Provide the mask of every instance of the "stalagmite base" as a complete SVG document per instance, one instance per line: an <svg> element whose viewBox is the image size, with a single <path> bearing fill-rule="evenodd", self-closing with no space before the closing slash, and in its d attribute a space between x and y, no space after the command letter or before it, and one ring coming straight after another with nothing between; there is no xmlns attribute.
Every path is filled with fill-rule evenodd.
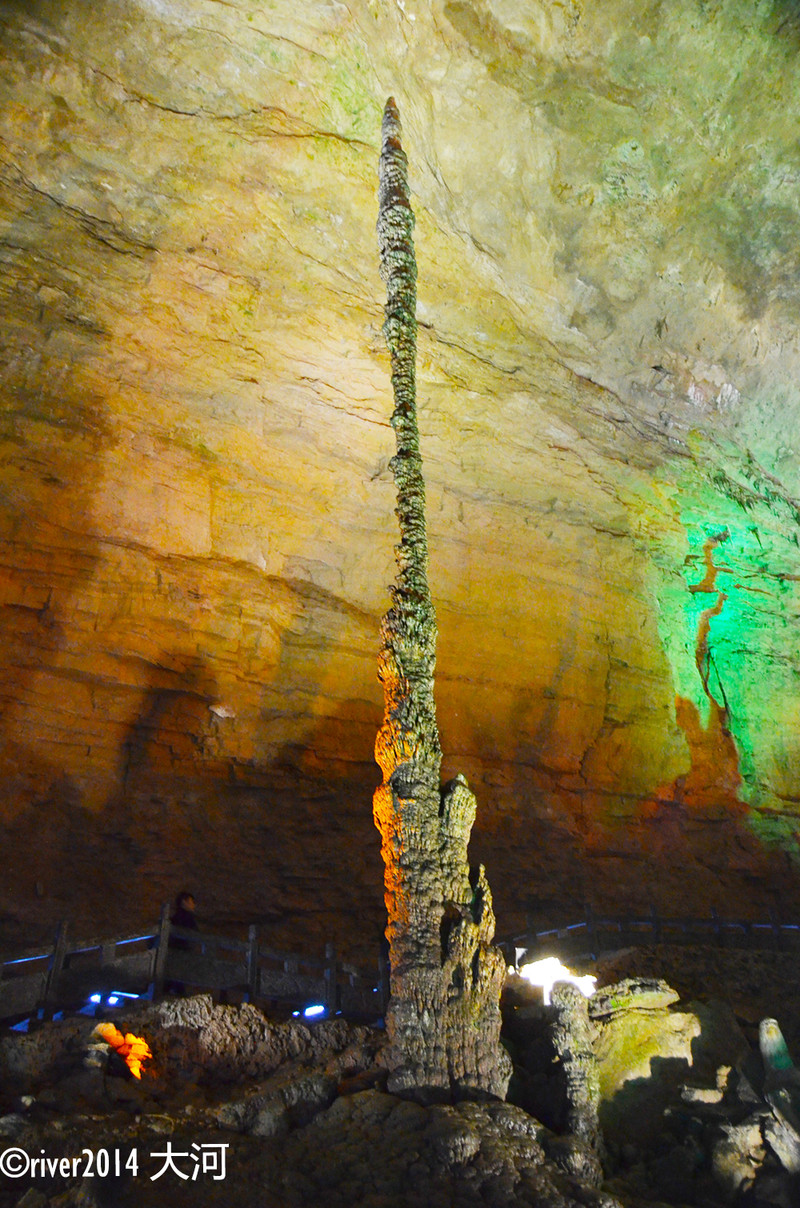
<svg viewBox="0 0 800 1208"><path fill-rule="evenodd" d="M398 577L392 591L393 605L383 619L378 673L384 687L385 715L376 743L376 758L384 778L374 797L374 818L382 835L391 969L391 1000L387 1014L389 1090L426 1100L505 1095L512 1067L500 1043L499 995L506 971L502 954L491 946L495 920L483 867L471 878L466 850L477 804L463 776L440 788L441 757L433 692L437 629L427 578L425 495L416 416L416 266L412 236L414 221L407 187L407 161L400 144L400 122L394 100L388 100L383 117L378 230L382 276L388 287L384 331L390 349L395 406L392 418L398 449L392 460L401 538L396 550Z"/></svg>

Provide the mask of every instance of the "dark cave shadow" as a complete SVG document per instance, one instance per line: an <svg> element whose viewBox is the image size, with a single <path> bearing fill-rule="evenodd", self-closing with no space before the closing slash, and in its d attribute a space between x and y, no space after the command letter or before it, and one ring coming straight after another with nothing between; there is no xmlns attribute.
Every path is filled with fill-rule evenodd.
<svg viewBox="0 0 800 1208"><path fill-rule="evenodd" d="M339 946L363 948L367 960L377 959L378 941L385 925L381 839L372 817L372 796L382 777L374 759L375 738L383 716L380 704L359 697L341 700L305 734L302 741L281 743L265 771L263 787L270 837L266 877L274 887L270 908L289 930L298 925L320 945L330 938Z"/></svg>
<svg viewBox="0 0 800 1208"><path fill-rule="evenodd" d="M141 707L119 747L117 786L99 810L86 805L80 785L68 773L53 777L30 811L22 811L8 829L8 851L26 851L25 870L36 886L45 888L44 922L37 927L30 918L23 921L26 943L49 939L55 920L66 917L81 932L97 936L155 924L161 903L172 897L184 879L199 876L202 868L201 852L208 861L208 848L203 845L201 820L188 809L175 809L169 785L189 787L188 804L201 755L203 720L216 697L216 681L198 657L163 656L164 667L152 666ZM6 943L14 942L14 926ZM16 915L21 900L15 899Z"/></svg>
<svg viewBox="0 0 800 1208"><path fill-rule="evenodd" d="M632 1142L643 1147L652 1146L664 1131L666 1109L676 1107L681 1103L680 1088L684 1082L691 1079L692 1068L686 1058L653 1056L650 1060L650 1076L628 1079L610 1098L600 1101L599 1119L604 1138L616 1145Z"/></svg>
<svg viewBox="0 0 800 1208"><path fill-rule="evenodd" d="M650 1058L650 1076L630 1079L610 1098L600 1104L600 1122L605 1135L616 1144L643 1136L647 1144L655 1143L666 1122L679 1140L692 1128L691 1112L687 1111L680 1096L683 1083L715 1088L717 1070L721 1067L733 1068L745 1064L750 1082L759 1093L764 1076L760 1057L748 1045L738 1028L732 1008L725 1002L718 1000L702 1002L692 1000L678 1005L665 1019L676 1013L694 1015L701 1029L689 1041L690 1058L654 1056ZM671 1108L671 1115L664 1115Z"/></svg>
<svg viewBox="0 0 800 1208"><path fill-rule="evenodd" d="M147 682L138 688L144 698L119 747L116 787L103 808L101 817L113 821L113 829L106 829L106 844L124 854L131 889L138 882L147 887L148 917L157 916L159 906L187 882L194 883L202 877L202 863L198 861L198 847L203 848L204 813L198 805L192 814L195 786L207 779L203 746L213 722L211 707L218 699L218 683L206 660L178 651L162 651L150 665Z"/></svg>
<svg viewBox="0 0 800 1208"><path fill-rule="evenodd" d="M243 763L225 749L224 728L211 709L218 697L217 680L206 662L174 652L158 659L174 670L157 674L120 749L118 789L106 805L118 821L117 844L130 853L131 869L149 889L148 918L157 915L159 905L186 884L195 892L199 916L207 925L244 930L252 922L260 927L268 942L296 947L299 928L311 950L322 950L328 940L346 947L349 932L366 924L371 948L381 905L380 839L371 818L371 797L379 776L371 756L380 715L377 704L357 698L340 701L304 733L303 742L264 743L254 758ZM269 696L282 693L280 677L269 684ZM291 673L282 658L277 675Z"/></svg>
<svg viewBox="0 0 800 1208"><path fill-rule="evenodd" d="M372 821L371 798L380 776L372 754L382 711L377 702L354 697L330 702L328 660L336 658L337 640L348 650L348 624L372 624L374 619L311 584L265 584L253 610L268 624L274 596L281 627L277 665L268 664L261 690L263 728L256 725L248 756L229 738L236 721L213 711L219 692L216 670L200 657L172 647L149 656L144 683L137 671L137 712L117 740L116 763L100 771L112 787L98 809L84 799L83 777L92 778L91 755L85 754L75 775L55 766L7 830L7 852L31 852L17 886L7 883L6 938L10 949L50 939L55 921L69 916L80 934L99 934L154 925L161 905L188 883L198 896L198 915L208 924L264 923L277 939L303 925L314 948L332 938L345 949L356 931L369 932L369 949L375 947L383 908L380 839ZM283 705L277 712L278 731L287 729L283 714L298 710L303 740L271 743L266 732L277 713L267 708L272 701ZM308 644L313 629L314 660L309 672ZM318 718L314 701L323 703Z"/></svg>

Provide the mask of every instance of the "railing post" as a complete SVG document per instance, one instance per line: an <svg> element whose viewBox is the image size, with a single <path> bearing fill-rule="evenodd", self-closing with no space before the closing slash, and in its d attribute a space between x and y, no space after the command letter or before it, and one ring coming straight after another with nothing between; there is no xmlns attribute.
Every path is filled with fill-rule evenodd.
<svg viewBox="0 0 800 1208"><path fill-rule="evenodd" d="M170 919L170 903L165 903L161 910L159 928L153 964L152 983L152 998L155 1002L163 996L166 965L171 924Z"/></svg>
<svg viewBox="0 0 800 1208"><path fill-rule="evenodd" d="M633 933L632 928L632 916L629 914L621 916L619 923L620 935L620 946L624 949L630 947Z"/></svg>
<svg viewBox="0 0 800 1208"><path fill-rule="evenodd" d="M662 928L661 919L656 904L652 902L650 912L652 923L653 941L655 945L660 945L662 940Z"/></svg>
<svg viewBox="0 0 800 1208"><path fill-rule="evenodd" d="M590 951L590 955L592 959L597 959L598 955L598 951L597 938L595 924L595 917L591 905L585 904L585 914Z"/></svg>
<svg viewBox="0 0 800 1208"><path fill-rule="evenodd" d="M252 1002L258 995L258 946L257 925L251 924L248 930L247 968L246 972L247 984L246 1001Z"/></svg>
<svg viewBox="0 0 800 1208"><path fill-rule="evenodd" d="M42 1006L43 1018L50 1018L58 1004L59 984L65 961L67 941L68 925L67 920L62 920L57 927L53 952L50 958Z"/></svg>
<svg viewBox="0 0 800 1208"><path fill-rule="evenodd" d="M713 929L716 937L716 943L718 947L723 947L724 943L721 923L720 918L716 910L712 907L710 912L713 925Z"/></svg>
<svg viewBox="0 0 800 1208"><path fill-rule="evenodd" d="M334 1014L338 1008L336 951L333 943L326 943L325 954L326 961L324 973L325 985L325 1006L328 1014Z"/></svg>

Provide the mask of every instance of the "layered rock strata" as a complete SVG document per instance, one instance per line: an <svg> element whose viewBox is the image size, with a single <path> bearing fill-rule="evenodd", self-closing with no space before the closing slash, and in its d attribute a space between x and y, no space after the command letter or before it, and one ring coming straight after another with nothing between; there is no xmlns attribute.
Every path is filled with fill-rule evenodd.
<svg viewBox="0 0 800 1208"><path fill-rule="evenodd" d="M391 577L392 485L386 454L388 391L373 240L376 137L385 96L395 93L415 148L413 185L425 259L419 302L419 383L425 410L428 516L439 619L437 702L445 780L461 770L482 800L471 850L487 867L501 933L579 919L584 900L605 912L645 911L654 899L664 914L797 915L800 776L797 619L800 603L798 414L798 24L789 0L674 0L668 5L432 0L428 3L208 0L7 0L0 4L0 769L0 943L46 945L60 916L72 918L75 936L153 925L162 902L190 883L206 922L263 926L270 943L321 953L326 939L373 959L384 905L369 802L378 779L372 750L383 707L374 674L374 637Z"/></svg>

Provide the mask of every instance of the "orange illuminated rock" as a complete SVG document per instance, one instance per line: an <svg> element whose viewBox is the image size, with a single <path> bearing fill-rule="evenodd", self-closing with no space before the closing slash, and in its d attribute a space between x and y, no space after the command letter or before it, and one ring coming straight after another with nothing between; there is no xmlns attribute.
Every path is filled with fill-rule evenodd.
<svg viewBox="0 0 800 1208"><path fill-rule="evenodd" d="M99 1024L94 1031L124 1059L132 1075L137 1079L141 1079L142 1066L144 1061L152 1058L152 1053L146 1040L131 1033L123 1034L113 1023L108 1022Z"/></svg>

